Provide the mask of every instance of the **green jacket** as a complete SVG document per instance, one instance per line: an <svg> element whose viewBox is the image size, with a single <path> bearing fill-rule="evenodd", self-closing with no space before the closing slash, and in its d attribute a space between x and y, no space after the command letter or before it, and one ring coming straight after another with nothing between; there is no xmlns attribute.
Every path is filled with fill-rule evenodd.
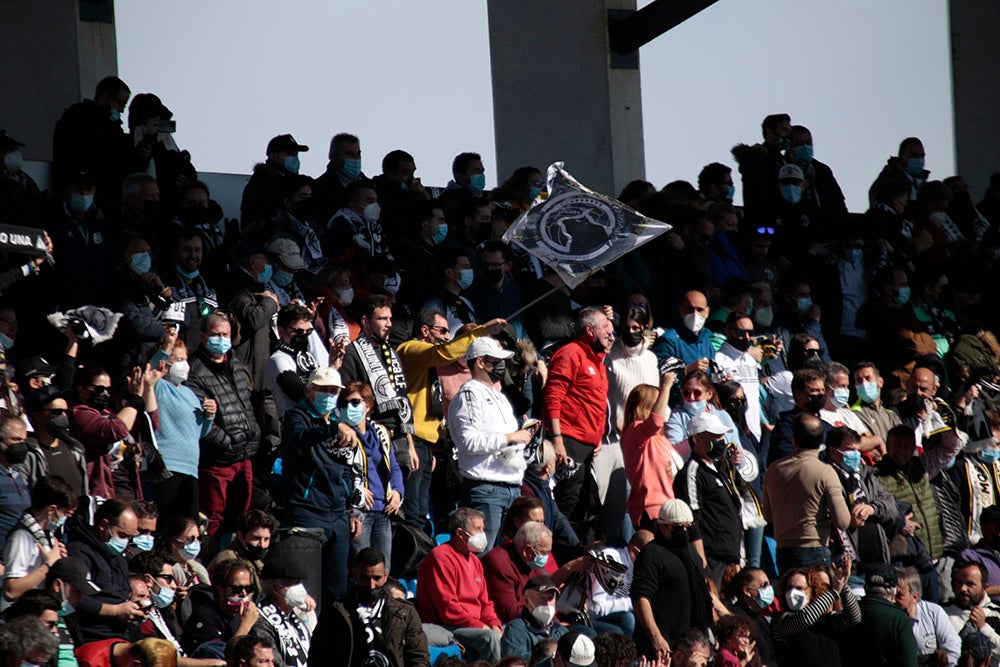
<svg viewBox="0 0 1000 667"><path fill-rule="evenodd" d="M919 458L913 457L908 472L900 469L889 457L884 457L880 463L876 473L883 488L891 494L898 501L912 505L913 520L922 526L918 536L925 545L932 558L939 558L943 553L943 539L940 519L929 479Z"/></svg>
<svg viewBox="0 0 1000 667"><path fill-rule="evenodd" d="M867 594L860 602L862 622L850 630L841 645L843 664L855 667L916 667L918 654L912 627L913 622L906 613L884 598Z"/></svg>

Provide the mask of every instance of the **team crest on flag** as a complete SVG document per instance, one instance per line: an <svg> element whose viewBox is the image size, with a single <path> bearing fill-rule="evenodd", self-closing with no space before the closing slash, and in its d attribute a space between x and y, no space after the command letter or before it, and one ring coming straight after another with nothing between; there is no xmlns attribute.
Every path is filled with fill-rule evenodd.
<svg viewBox="0 0 1000 667"><path fill-rule="evenodd" d="M613 198L594 192L581 184L563 169L564 162L557 162L548 167L548 198L537 201L504 234L503 241L517 245L555 270L569 287L576 287L590 275L620 257L671 229L671 225L646 217Z"/></svg>

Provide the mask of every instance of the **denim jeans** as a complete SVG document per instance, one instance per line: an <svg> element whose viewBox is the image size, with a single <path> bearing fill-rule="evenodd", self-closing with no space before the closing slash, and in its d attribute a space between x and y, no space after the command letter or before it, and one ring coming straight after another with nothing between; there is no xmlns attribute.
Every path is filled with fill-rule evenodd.
<svg viewBox="0 0 1000 667"><path fill-rule="evenodd" d="M632 638L636 623L634 613L630 611L611 612L610 614L592 619L596 629L599 623L603 626L607 625L614 626L622 634L627 637Z"/></svg>
<svg viewBox="0 0 1000 667"><path fill-rule="evenodd" d="M778 548L776 553L780 575L790 569L798 567L809 567L822 564L830 565L832 561L831 552L828 547L801 547L797 548Z"/></svg>
<svg viewBox="0 0 1000 667"><path fill-rule="evenodd" d="M498 535L507 511L514 500L521 495L520 488L516 486L467 479L463 479L460 497L460 505L481 511L484 515L485 530L487 539L487 551L493 547Z"/></svg>
<svg viewBox="0 0 1000 667"><path fill-rule="evenodd" d="M764 538L764 531L765 527L761 526L762 527L746 529L744 539L746 555L746 567L760 568L763 542Z"/></svg>
<svg viewBox="0 0 1000 667"><path fill-rule="evenodd" d="M404 501L402 507L404 522L422 531L427 531L427 516L429 509L429 505L433 458L429 443L418 438L414 438L415 447L419 461L419 469L411 472L405 481Z"/></svg>
<svg viewBox="0 0 1000 667"><path fill-rule="evenodd" d="M391 564L392 529L389 517L385 512L367 511L364 515L362 531L358 539L351 542L350 549L352 561L363 548L373 547L379 550L384 556L388 568Z"/></svg>
<svg viewBox="0 0 1000 667"><path fill-rule="evenodd" d="M501 636L491 629L461 628L450 628L456 640L466 649L465 656L469 663L478 660L484 660L492 664L501 658L500 643Z"/></svg>

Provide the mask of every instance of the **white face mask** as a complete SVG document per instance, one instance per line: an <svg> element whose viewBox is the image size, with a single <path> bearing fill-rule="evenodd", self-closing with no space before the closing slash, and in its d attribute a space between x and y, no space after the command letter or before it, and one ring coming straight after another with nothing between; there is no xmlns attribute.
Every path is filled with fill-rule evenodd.
<svg viewBox="0 0 1000 667"><path fill-rule="evenodd" d="M480 553L486 550L487 546L487 537L484 532L469 536L467 544L470 552L475 553Z"/></svg>
<svg viewBox="0 0 1000 667"><path fill-rule="evenodd" d="M556 613L556 609L555 605L541 605L532 610L532 616L543 626L548 626L553 620Z"/></svg>
<svg viewBox="0 0 1000 667"><path fill-rule="evenodd" d="M288 588L284 593L285 600L291 607L296 608L303 607L306 603L307 595L307 591L302 583L298 583Z"/></svg>
<svg viewBox="0 0 1000 667"><path fill-rule="evenodd" d="M350 287L335 292L339 306L348 306L353 302L354 296L354 289Z"/></svg>
<svg viewBox="0 0 1000 667"><path fill-rule="evenodd" d="M20 150L16 149L4 155L3 162L4 169L11 175L15 174L21 171L23 164L23 155Z"/></svg>
<svg viewBox="0 0 1000 667"><path fill-rule="evenodd" d="M190 364L185 360L175 362L170 365L168 372L169 379L176 384L180 384L186 381L189 378Z"/></svg>
<svg viewBox="0 0 1000 667"><path fill-rule="evenodd" d="M754 313L754 320L763 327L769 327L773 321L773 308L770 306L766 306L756 310Z"/></svg>
<svg viewBox="0 0 1000 667"><path fill-rule="evenodd" d="M697 335L703 327L706 321L705 317L697 313L689 313L683 317L684 326Z"/></svg>
<svg viewBox="0 0 1000 667"><path fill-rule="evenodd" d="M797 589L789 589L786 593L786 602L789 610L794 611L799 611L805 606L808 600L807 596L805 592Z"/></svg>
<svg viewBox="0 0 1000 667"><path fill-rule="evenodd" d="M363 216L366 221L370 223L376 222L379 220L381 209L377 202L374 202L364 207Z"/></svg>
<svg viewBox="0 0 1000 667"><path fill-rule="evenodd" d="M391 276L386 276L383 284L383 288L389 295L395 295L399 290L401 279L398 273L395 273Z"/></svg>

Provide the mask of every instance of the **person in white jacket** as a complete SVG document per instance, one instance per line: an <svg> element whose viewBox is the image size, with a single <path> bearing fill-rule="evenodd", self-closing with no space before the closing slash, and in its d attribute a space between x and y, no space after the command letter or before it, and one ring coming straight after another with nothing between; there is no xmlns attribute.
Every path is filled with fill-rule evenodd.
<svg viewBox="0 0 1000 667"><path fill-rule="evenodd" d="M471 343L466 353L466 358L472 378L463 384L448 410L448 429L454 445L462 478L460 505L483 511L488 551L494 544L508 507L519 496L526 464L524 447L534 435L534 429L520 429L509 400L499 390L497 384L506 371L505 361L513 356L513 352L502 348L496 340L482 336Z"/></svg>

